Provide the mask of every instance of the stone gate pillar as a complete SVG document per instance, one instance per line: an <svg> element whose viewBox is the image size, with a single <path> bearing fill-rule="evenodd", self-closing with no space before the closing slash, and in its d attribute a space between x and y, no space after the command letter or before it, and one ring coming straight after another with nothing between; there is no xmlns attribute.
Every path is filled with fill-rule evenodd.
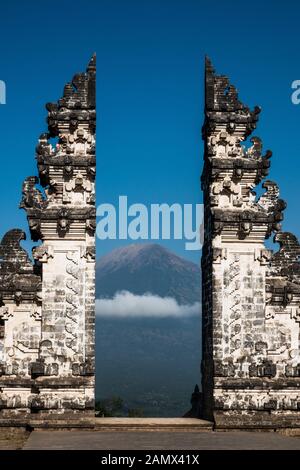
<svg viewBox="0 0 300 470"><path fill-rule="evenodd" d="M66 416L70 414L80 416L94 413L94 365L95 289L95 131L96 121L95 98L96 59L94 55L85 73L75 75L72 81L65 86L63 96L57 103L46 104L48 112L48 132L41 135L36 151L39 177L27 177L23 185L23 195L20 207L26 210L32 241L42 241L33 251L34 265L26 258L28 267L22 265L26 255L19 245L22 232L14 231L2 241L1 248L5 256L2 263L0 274L5 287L9 280L9 271L13 271L14 277L18 275L20 295L18 299L14 290L2 292L2 316L5 327L3 350L1 361L3 372L0 382L3 413L29 414L33 413ZM31 346L30 353L22 349L26 359L17 357L19 340L13 330L14 324L21 321L20 304L26 310L23 335ZM33 349L33 325L35 329L35 340ZM13 252L14 266L10 264ZM33 291L30 297L29 288Z"/></svg>
<svg viewBox="0 0 300 470"><path fill-rule="evenodd" d="M253 136L248 144L247 139L256 126L260 110L257 106L252 112L239 100L236 89L229 82L228 77L215 75L212 65L207 58L205 74L205 120L203 128L203 136L205 147L202 186L204 197L205 236L202 259L203 293L203 359L202 363L203 417L214 420L219 428L286 427L300 426L300 368L299 343L300 281L299 244L295 236L281 231L282 212L286 205L279 197L279 190L276 183L265 179L269 171L271 152L262 153L262 141ZM265 239L274 234L281 247L274 253L265 247ZM264 193L258 198L253 190L262 180Z"/></svg>

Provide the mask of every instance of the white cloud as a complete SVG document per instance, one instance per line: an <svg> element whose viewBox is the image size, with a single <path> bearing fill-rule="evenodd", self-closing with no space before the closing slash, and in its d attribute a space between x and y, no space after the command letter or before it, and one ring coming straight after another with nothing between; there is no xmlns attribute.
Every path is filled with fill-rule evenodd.
<svg viewBox="0 0 300 470"><path fill-rule="evenodd" d="M155 317L159 318L170 317L175 317L179 318L200 315L201 310L200 305L200 301L191 305L179 305L175 299L170 297L166 297L164 298L150 294L139 295L135 295L127 291L122 291L116 293L113 299L96 299L96 312L97 316L108 317L132 317Z"/></svg>

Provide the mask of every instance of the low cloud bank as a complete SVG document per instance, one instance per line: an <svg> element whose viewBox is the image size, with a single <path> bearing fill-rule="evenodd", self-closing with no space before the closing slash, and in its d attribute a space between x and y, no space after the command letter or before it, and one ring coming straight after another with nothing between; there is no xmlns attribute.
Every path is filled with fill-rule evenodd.
<svg viewBox="0 0 300 470"><path fill-rule="evenodd" d="M136 295L126 291L122 291L116 293L113 299L96 299L96 315L103 317L131 317L129 318L142 317L162 318L169 317L182 318L200 315L201 309L199 301L191 305L179 305L175 299L170 297L163 298L152 294Z"/></svg>

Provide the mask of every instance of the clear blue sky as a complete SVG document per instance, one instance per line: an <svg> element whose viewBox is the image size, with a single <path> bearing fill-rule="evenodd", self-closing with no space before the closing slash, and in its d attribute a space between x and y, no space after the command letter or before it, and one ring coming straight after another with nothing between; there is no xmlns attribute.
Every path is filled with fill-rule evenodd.
<svg viewBox="0 0 300 470"><path fill-rule="evenodd" d="M92 52L97 51L97 109L98 113L97 150L97 202L116 202L119 193L128 195L130 203L173 202L194 203L202 201L199 182L202 166L202 146L200 130L203 120L203 65L205 53L210 56L218 72L228 74L239 90L241 99L250 106L259 105L263 108L259 126L255 133L263 139L265 149L273 150L271 178L279 183L282 197L288 202L284 228L300 235L298 208L300 181L300 106L291 104L291 82L300 78L299 27L300 5L298 1L257 1L245 2L233 0L211 2L198 0L58 1L11 1L1 5L0 44L0 80L5 80L7 87L7 105L0 105L0 146L1 168L0 176L1 236L12 227L27 228L24 211L18 210L23 178L36 173L34 153L39 134L45 130L45 103L60 98L64 84L77 72L84 70ZM180 254L199 262L200 252L184 252L183 242L170 242L165 244ZM98 256L119 245L117 241L98 243Z"/></svg>

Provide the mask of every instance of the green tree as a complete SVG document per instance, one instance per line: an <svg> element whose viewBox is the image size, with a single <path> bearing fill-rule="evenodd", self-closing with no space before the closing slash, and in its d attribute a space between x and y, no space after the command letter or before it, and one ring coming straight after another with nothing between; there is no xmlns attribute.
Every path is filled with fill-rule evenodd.
<svg viewBox="0 0 300 470"><path fill-rule="evenodd" d="M144 412L143 409L135 408L131 408L133 409L128 409L128 417L142 417L144 416Z"/></svg>
<svg viewBox="0 0 300 470"><path fill-rule="evenodd" d="M123 414L124 403L121 397L117 396L113 396L113 397L106 399L101 400L97 400L95 404L95 408L97 416L108 417L113 417L122 416Z"/></svg>

